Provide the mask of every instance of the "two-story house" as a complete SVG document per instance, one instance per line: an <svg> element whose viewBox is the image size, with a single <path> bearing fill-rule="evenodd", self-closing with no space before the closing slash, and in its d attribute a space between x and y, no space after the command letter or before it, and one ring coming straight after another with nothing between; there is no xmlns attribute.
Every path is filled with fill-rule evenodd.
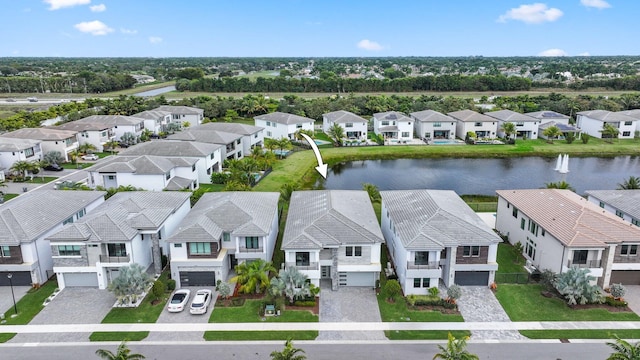
<svg viewBox="0 0 640 360"><path fill-rule="evenodd" d="M448 190L400 190L396 191L382 191L381 225L383 234L400 283L405 294L428 294L429 287L438 287L441 279L446 287L453 284L487 286L493 282L498 266L496 259L498 245L502 240L455 192Z"/></svg>
<svg viewBox="0 0 640 360"><path fill-rule="evenodd" d="M172 115L169 111L152 110L148 110L133 115L133 117L140 118L144 119L144 129L150 130L153 134L157 135L161 132L165 132L167 126L171 121Z"/></svg>
<svg viewBox="0 0 640 360"><path fill-rule="evenodd" d="M95 188L100 186L106 189L122 186L129 186L150 191L176 190L194 190L198 188L198 175L196 164L198 160L194 158L166 157L147 155L140 156L114 156L102 159L90 167L85 169L88 174L88 186Z"/></svg>
<svg viewBox="0 0 640 360"><path fill-rule="evenodd" d="M332 112L323 114L323 132L328 133L330 128L336 124L342 127L344 130L345 137L350 140L360 140L362 141L367 139L368 125L368 120L365 119L353 113L342 110Z"/></svg>
<svg viewBox="0 0 640 360"><path fill-rule="evenodd" d="M153 265L155 274L160 274L162 253L167 254L165 239L172 235L180 221L188 214L190 207L190 194L183 192L121 192L114 195L86 216L70 224L65 225L62 229L48 236L53 263L53 271L57 274L58 286L62 289L66 287L96 287L104 290L112 280L118 277L120 268L135 263L146 269Z"/></svg>
<svg viewBox="0 0 640 360"><path fill-rule="evenodd" d="M314 132L314 126L315 120L308 118L292 114L279 112L275 112L254 117L255 126L264 128L264 138L276 139L287 138L291 140L295 139L295 133L300 130L304 130Z"/></svg>
<svg viewBox="0 0 640 360"><path fill-rule="evenodd" d="M43 154L41 148L41 140L36 140L4 137L0 137L0 169L4 169L4 173L8 173L13 164L18 161L38 161L42 160Z"/></svg>
<svg viewBox="0 0 640 360"><path fill-rule="evenodd" d="M80 145L89 144L93 145L98 153L104 151L104 144L113 140L115 140L115 134L113 126L98 122L92 122L82 121L84 119L68 122L54 127L57 129L78 132L77 137Z"/></svg>
<svg viewBox="0 0 640 360"><path fill-rule="evenodd" d="M171 123L178 123L182 126L186 122L188 122L190 126L196 126L201 124L204 118L204 110L199 108L186 106L162 105L152 110L158 111L162 111L171 113Z"/></svg>
<svg viewBox="0 0 640 360"><path fill-rule="evenodd" d="M636 127L635 131L640 131L640 109L634 109L630 110L625 110L618 112L624 115L632 117L636 119Z"/></svg>
<svg viewBox="0 0 640 360"><path fill-rule="evenodd" d="M448 139L452 140L456 138L456 120L439 112L432 110L426 110L422 111L410 113L411 118L414 120L414 128L416 136L424 140L443 139Z"/></svg>
<svg viewBox="0 0 640 360"><path fill-rule="evenodd" d="M498 129L498 120L471 110L467 109L448 113L448 115L456 120L456 133L459 138L465 139L468 133L475 133L476 138L492 138L496 137Z"/></svg>
<svg viewBox="0 0 640 360"><path fill-rule="evenodd" d="M230 271L239 263L261 259L270 262L272 258L278 232L278 205L279 193L261 192L218 192L216 193L205 193L193 207L188 215L179 225L176 233L167 240L170 245L170 262L172 278L176 280L177 287L188 286L214 286L217 280L226 281Z"/></svg>
<svg viewBox="0 0 640 360"><path fill-rule="evenodd" d="M382 135L387 142L391 144L404 143L413 139L413 132L414 128L413 124L414 120L413 120L402 113L394 111L378 113L373 114L373 129L375 134Z"/></svg>
<svg viewBox="0 0 640 360"><path fill-rule="evenodd" d="M381 271L380 257L381 253L381 244L385 242L368 195L365 191L337 190L324 190L322 191L297 191L292 194L281 248L285 254L285 267L295 267L306 275L312 284L319 286L321 281L326 280L334 291L343 286L361 286L374 287Z"/></svg>
<svg viewBox="0 0 640 360"><path fill-rule="evenodd" d="M147 155L168 158L192 158L196 161L195 164L199 183L211 183L211 175L215 172L219 172L222 170L221 157L221 145L191 141L165 140L143 142L128 148L120 152L118 156L140 156Z"/></svg>
<svg viewBox="0 0 640 360"><path fill-rule="evenodd" d="M0 135L5 138L26 139L39 140L43 155L49 152L56 151L62 155L65 161L70 161L69 153L78 148L77 132L73 131L60 130L47 127L43 127L39 128L23 128Z"/></svg>
<svg viewBox="0 0 640 360"><path fill-rule="evenodd" d="M556 124L560 124L569 125L571 117L560 113L548 110L543 111L529 112L525 114L538 120L540 124L544 124L548 122L555 122Z"/></svg>
<svg viewBox="0 0 640 360"><path fill-rule="evenodd" d="M496 230L506 237L511 244L522 243L523 253L529 264L540 270L549 269L556 273L564 272L573 267L586 268L602 287L607 287L614 282L619 282L640 284L640 262L636 255L637 246L640 242L640 229L569 190L549 189L533 189L529 190L499 190L496 224Z"/></svg>
<svg viewBox="0 0 640 360"><path fill-rule="evenodd" d="M189 128L169 136L166 138L170 140L193 141L221 145L221 157L223 162L227 159L241 159L246 155L243 151L244 147L244 139L243 135L215 130L205 129L199 127Z"/></svg>
<svg viewBox="0 0 640 360"><path fill-rule="evenodd" d="M0 286L10 286L6 274L13 273L12 281L13 285L29 286L44 284L53 274L53 263L50 244L46 237L62 229L65 224L71 223L80 219L104 202L105 192L95 191L80 191L40 190L39 191L26 193L0 206Z"/></svg>
<svg viewBox="0 0 640 360"><path fill-rule="evenodd" d="M191 131L205 130L236 134L242 136L242 146L241 153L244 155L248 155L254 147L258 147L262 148L264 143L264 129L260 127L245 124L221 122L210 122L191 129Z"/></svg>
<svg viewBox="0 0 640 360"><path fill-rule="evenodd" d="M577 113L576 125L580 128L582 132L597 138L605 138L609 135L603 132L604 126L607 124L612 126L619 131L617 138L622 139L633 139L636 128L637 119L631 116L626 115L621 112L613 112L605 110L592 110L590 111L583 111Z"/></svg>
<svg viewBox="0 0 640 360"><path fill-rule="evenodd" d="M597 205L608 212L614 214L627 222L640 227L640 190L589 190L585 192L589 201Z"/></svg>
<svg viewBox="0 0 640 360"><path fill-rule="evenodd" d="M538 139L538 132L539 122L537 119L530 116L505 109L505 110L494 111L485 113L485 115L498 120L498 129L497 133L499 137L507 137L503 127L504 123L511 123L515 125L516 131L515 138L533 139Z"/></svg>

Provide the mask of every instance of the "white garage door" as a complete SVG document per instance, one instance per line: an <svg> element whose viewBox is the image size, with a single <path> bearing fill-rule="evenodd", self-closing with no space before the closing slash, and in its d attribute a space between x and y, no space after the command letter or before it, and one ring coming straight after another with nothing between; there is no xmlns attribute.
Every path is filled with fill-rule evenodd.
<svg viewBox="0 0 640 360"><path fill-rule="evenodd" d="M98 281L96 273L65 273L64 276L65 285L68 287L98 287Z"/></svg>
<svg viewBox="0 0 640 360"><path fill-rule="evenodd" d="M373 287L375 283L375 272L340 272L339 275L339 285L342 286L362 287L366 286L369 287Z"/></svg>

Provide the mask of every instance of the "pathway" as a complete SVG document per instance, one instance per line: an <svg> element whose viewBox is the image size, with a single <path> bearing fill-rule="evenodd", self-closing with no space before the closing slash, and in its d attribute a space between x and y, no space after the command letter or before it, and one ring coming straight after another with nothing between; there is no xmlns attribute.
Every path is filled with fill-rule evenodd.
<svg viewBox="0 0 640 360"><path fill-rule="evenodd" d="M465 321L466 322L490 322L495 324L497 322L512 322L492 292L488 287L480 286L465 286L460 288L462 289L462 295L457 301L459 310ZM498 325L495 330L476 330L472 331L472 339L477 340L520 340L525 338L518 331L501 329Z"/></svg>

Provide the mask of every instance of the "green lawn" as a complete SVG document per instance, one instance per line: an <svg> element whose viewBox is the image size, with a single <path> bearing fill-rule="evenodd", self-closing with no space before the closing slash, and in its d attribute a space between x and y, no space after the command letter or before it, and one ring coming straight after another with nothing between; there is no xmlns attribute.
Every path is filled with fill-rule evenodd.
<svg viewBox="0 0 640 360"><path fill-rule="evenodd" d="M199 183L199 188L202 189L207 192L219 192L223 190L225 186L224 184L209 184L201 183L200 185Z"/></svg>
<svg viewBox="0 0 640 360"><path fill-rule="evenodd" d="M6 325L24 325L29 323L44 307L43 303L54 291L57 287L57 282L55 279L51 279L38 289L30 289L17 303L18 315L15 317L10 317L15 313L13 305L9 310L5 312Z"/></svg>
<svg viewBox="0 0 640 360"><path fill-rule="evenodd" d="M74 164L70 162L68 163L59 164L62 168L67 169L75 170L76 169L83 169L91 166L95 163L80 163Z"/></svg>
<svg viewBox="0 0 640 360"><path fill-rule="evenodd" d="M215 307L210 316L209 323L231 323L254 322L318 322L318 317L309 311L289 310L283 311L280 316L265 317L263 321L259 313L262 300L246 300L243 306L235 307Z"/></svg>
<svg viewBox="0 0 640 360"><path fill-rule="evenodd" d="M140 341L144 339L149 335L149 331L142 331L138 332L94 332L89 336L90 341Z"/></svg>
<svg viewBox="0 0 640 360"><path fill-rule="evenodd" d="M640 339L640 330L634 329L600 329L598 330L521 330L520 333L525 336L531 339L613 339L617 336L623 339Z"/></svg>
<svg viewBox="0 0 640 360"><path fill-rule="evenodd" d="M576 310L569 308L563 300L556 298L548 298L541 295L543 288L541 285L525 285L501 284L496 291L496 297L512 321L639 321L640 317L632 312L610 312L605 309L584 309Z"/></svg>
<svg viewBox="0 0 640 360"><path fill-rule="evenodd" d="M137 308L112 308L102 321L102 323L155 323L163 310L170 293L166 293L163 299L156 305L152 305L153 295L149 293ZM164 271L160 278L166 281L168 275L168 271Z"/></svg>
<svg viewBox="0 0 640 360"><path fill-rule="evenodd" d="M4 201L7 201L20 195L20 194L5 193L3 197L4 197Z"/></svg>
<svg viewBox="0 0 640 360"><path fill-rule="evenodd" d="M526 271L523 266L525 263L525 258L521 255L517 256L513 251L513 246L508 243L498 243L497 261L499 265L497 273L499 274L518 273L525 273Z"/></svg>
<svg viewBox="0 0 640 360"><path fill-rule="evenodd" d="M27 178L27 180L19 182L15 182L18 183L40 184L48 183L50 182L59 179L56 177L45 176L43 177L35 175L34 175L33 179Z"/></svg>
<svg viewBox="0 0 640 360"><path fill-rule="evenodd" d="M210 341L253 341L276 340L285 340L289 339L296 340L314 340L318 335L318 331L206 331L203 336L205 340Z"/></svg>
<svg viewBox="0 0 640 360"><path fill-rule="evenodd" d="M14 337L15 337L16 333L0 333L0 343L4 343L10 340Z"/></svg>

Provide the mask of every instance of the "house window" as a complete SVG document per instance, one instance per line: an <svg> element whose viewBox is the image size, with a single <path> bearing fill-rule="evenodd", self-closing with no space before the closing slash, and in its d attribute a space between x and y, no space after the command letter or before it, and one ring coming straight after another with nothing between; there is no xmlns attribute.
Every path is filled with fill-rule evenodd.
<svg viewBox="0 0 640 360"><path fill-rule="evenodd" d="M192 255L210 255L211 253L211 243L189 243L189 253Z"/></svg>
<svg viewBox="0 0 640 360"><path fill-rule="evenodd" d="M223 241L226 242L230 242L231 238L230 240L230 233L224 232L223 235Z"/></svg>
<svg viewBox="0 0 640 360"><path fill-rule="evenodd" d="M532 240L527 238L527 242L525 246L525 252L527 255L527 256L533 260L535 260L536 250L536 248L537 244L533 241Z"/></svg>
<svg viewBox="0 0 640 360"><path fill-rule="evenodd" d="M182 248L182 243L176 243L172 246L174 246L174 248Z"/></svg>
<svg viewBox="0 0 640 360"><path fill-rule="evenodd" d="M271 126L271 122L269 121L267 121L266 124L267 128L269 126Z"/></svg>
<svg viewBox="0 0 640 360"><path fill-rule="evenodd" d="M277 123L276 122L272 122L271 126L273 127L277 127Z"/></svg>
<svg viewBox="0 0 640 360"><path fill-rule="evenodd" d="M214 158L214 153L211 153L210 155L210 159L213 160Z"/></svg>
<svg viewBox="0 0 640 360"><path fill-rule="evenodd" d="M418 265L428 265L429 261L429 252L425 251L419 251L415 252L415 264Z"/></svg>
<svg viewBox="0 0 640 360"><path fill-rule="evenodd" d="M259 244L258 237L245 237L245 242L247 250L248 249L257 249L259 248Z"/></svg>
<svg viewBox="0 0 640 360"><path fill-rule="evenodd" d="M354 127L353 126L353 123L347 123L346 122L345 127L350 128Z"/></svg>
<svg viewBox="0 0 640 360"><path fill-rule="evenodd" d="M512 216L516 218L518 217L518 209L515 207L513 207L512 212Z"/></svg>
<svg viewBox="0 0 640 360"><path fill-rule="evenodd" d="M86 209L83 209L76 214L76 215L78 219L82 218L86 213Z"/></svg>
<svg viewBox="0 0 640 360"><path fill-rule="evenodd" d="M349 257L358 257L362 256L362 247L360 246L347 246L346 249L346 256Z"/></svg>
<svg viewBox="0 0 640 360"><path fill-rule="evenodd" d="M623 218L624 217L624 213L622 211L618 210L616 210L616 216L621 217L619 218Z"/></svg>
<svg viewBox="0 0 640 360"><path fill-rule="evenodd" d="M298 129L302 128L302 124L296 124L296 128Z"/></svg>
<svg viewBox="0 0 640 360"><path fill-rule="evenodd" d="M573 264L587 264L588 250L574 250L573 253Z"/></svg>
<svg viewBox="0 0 640 360"><path fill-rule="evenodd" d="M381 126L387 126L389 125L389 121L381 121Z"/></svg>
<svg viewBox="0 0 640 360"><path fill-rule="evenodd" d="M431 138L431 133L429 132L425 132L424 137L427 138Z"/></svg>
<svg viewBox="0 0 640 360"><path fill-rule="evenodd" d="M422 281L422 287L425 288L429 288L430 286L430 279L428 278L423 278Z"/></svg>
<svg viewBox="0 0 640 360"><path fill-rule="evenodd" d="M192 172L195 172L196 168L196 166L194 163L192 166Z"/></svg>
<svg viewBox="0 0 640 360"><path fill-rule="evenodd" d="M80 246L78 245L58 245L58 251L60 256L80 256Z"/></svg>
<svg viewBox="0 0 640 360"><path fill-rule="evenodd" d="M69 223L73 223L74 219L73 220L73 216L69 218L68 218L65 220L64 220L62 224L65 225Z"/></svg>
<svg viewBox="0 0 640 360"><path fill-rule="evenodd" d="M440 127L442 126L441 123L442 122L434 122L433 125L433 127Z"/></svg>
<svg viewBox="0 0 640 360"><path fill-rule="evenodd" d="M167 172L165 176L166 180L169 180L170 178L170 172Z"/></svg>
<svg viewBox="0 0 640 360"><path fill-rule="evenodd" d="M258 134L256 134L258 133L254 134L254 138L258 138Z"/></svg>
<svg viewBox="0 0 640 360"><path fill-rule="evenodd" d="M524 126L524 122L516 122L516 124L515 125L520 127Z"/></svg>
<svg viewBox="0 0 640 360"><path fill-rule="evenodd" d="M640 220L636 219L633 219L631 220L632 224L633 224L637 226L640 226Z"/></svg>
<svg viewBox="0 0 640 360"><path fill-rule="evenodd" d="M107 136L107 132L105 131L104 130L101 134L102 137L106 137Z"/></svg>
<svg viewBox="0 0 640 360"><path fill-rule="evenodd" d="M603 208L605 207L605 203L601 201L600 200L599 205L602 209Z"/></svg>
<svg viewBox="0 0 640 360"><path fill-rule="evenodd" d="M0 257L10 257L11 255L10 247L8 246L0 246Z"/></svg>
<svg viewBox="0 0 640 360"><path fill-rule="evenodd" d="M414 278L414 288L420 288L421 286L421 278Z"/></svg>
<svg viewBox="0 0 640 360"><path fill-rule="evenodd" d="M630 131L623 131L622 136L627 137L631 136L630 135Z"/></svg>
<svg viewBox="0 0 640 360"><path fill-rule="evenodd" d="M544 236L546 235L546 231L543 229L541 229L541 235Z"/></svg>
<svg viewBox="0 0 640 360"><path fill-rule="evenodd" d="M108 255L112 257L122 257L127 256L127 254L126 247L124 243L117 243L115 244L107 244Z"/></svg>
<svg viewBox="0 0 640 360"><path fill-rule="evenodd" d="M110 180L115 180L115 175L111 175L107 176L107 179Z"/></svg>
<svg viewBox="0 0 640 360"><path fill-rule="evenodd" d="M531 233L537 236L538 232L538 225L534 222L529 219L529 224L528 228Z"/></svg>
<svg viewBox="0 0 640 360"><path fill-rule="evenodd" d="M482 127L482 123L481 122L477 122L473 125L476 127Z"/></svg>
<svg viewBox="0 0 640 360"><path fill-rule="evenodd" d="M309 266L310 264L310 256L309 252L296 252L296 266Z"/></svg>
<svg viewBox="0 0 640 360"><path fill-rule="evenodd" d="M34 156L34 149L32 148L27 148L29 149L25 149L24 152L26 157L30 157Z"/></svg>
<svg viewBox="0 0 640 360"><path fill-rule="evenodd" d="M520 227L524 230L525 228L525 222L526 222L524 218L522 218L521 221Z"/></svg>
<svg viewBox="0 0 640 360"><path fill-rule="evenodd" d="M480 247L478 246L464 246L463 249L463 257L479 257L480 253Z"/></svg>
<svg viewBox="0 0 640 360"><path fill-rule="evenodd" d="M406 138L409 137L409 132L402 132L402 135L401 136Z"/></svg>
<svg viewBox="0 0 640 360"><path fill-rule="evenodd" d="M271 131L267 131L267 136L269 137L273 136L272 135Z"/></svg>
<svg viewBox="0 0 640 360"><path fill-rule="evenodd" d="M629 126L632 125L632 121L625 121L624 124L625 126Z"/></svg>
<svg viewBox="0 0 640 360"><path fill-rule="evenodd" d="M635 256L637 255L638 245L622 245L621 248L621 255L626 256Z"/></svg>
<svg viewBox="0 0 640 360"><path fill-rule="evenodd" d="M240 145L241 143L241 139L238 139L236 142L236 144Z"/></svg>

